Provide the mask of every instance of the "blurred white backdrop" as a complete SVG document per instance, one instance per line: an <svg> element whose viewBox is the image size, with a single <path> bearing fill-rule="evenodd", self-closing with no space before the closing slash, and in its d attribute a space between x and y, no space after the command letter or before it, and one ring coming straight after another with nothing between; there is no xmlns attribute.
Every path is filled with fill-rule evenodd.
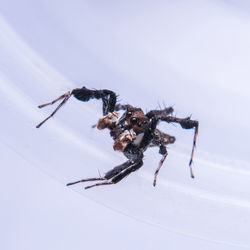
<svg viewBox="0 0 250 250"><path fill-rule="evenodd" d="M250 140L249 114L250 18L250 3L246 1L109 1L60 1L0 0L0 89L1 93L0 108L2 117L0 138L2 179L1 186L1 221L2 249L99 249L150 249L154 248L163 249L234 249L249 248L250 208L249 192L250 182L249 147L245 144ZM73 99L50 121L38 130L34 126L52 110L37 110L37 105L49 101L70 89L85 86L92 88L109 88L118 93L121 102L134 104L148 110L165 105L174 105L176 115L183 117L190 115L201 122L194 167L196 177L193 181L189 177L188 163L193 135L192 131L183 131L177 126L161 124L163 130L177 137L177 142L169 148L169 155L161 171L157 188L152 187L153 174L160 158L156 149L147 151L143 168L118 185L85 191L82 185L66 189L65 183L76 179L95 176L124 161L124 157L112 151L112 142L107 132L90 129L101 114L101 106L99 102L80 103Z"/></svg>

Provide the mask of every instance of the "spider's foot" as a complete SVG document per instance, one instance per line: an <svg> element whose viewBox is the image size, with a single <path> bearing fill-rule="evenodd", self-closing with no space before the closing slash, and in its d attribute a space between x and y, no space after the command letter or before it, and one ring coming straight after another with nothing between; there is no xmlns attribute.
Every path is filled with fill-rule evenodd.
<svg viewBox="0 0 250 250"><path fill-rule="evenodd" d="M189 163L190 171L191 178L195 178L192 168L192 166L193 160L191 159Z"/></svg>
<svg viewBox="0 0 250 250"><path fill-rule="evenodd" d="M156 184L156 180L157 176L154 177L153 185L155 188Z"/></svg>

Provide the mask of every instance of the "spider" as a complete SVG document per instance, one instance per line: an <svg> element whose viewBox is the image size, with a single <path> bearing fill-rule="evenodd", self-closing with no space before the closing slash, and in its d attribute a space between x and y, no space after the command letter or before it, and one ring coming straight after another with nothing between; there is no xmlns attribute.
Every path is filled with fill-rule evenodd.
<svg viewBox="0 0 250 250"><path fill-rule="evenodd" d="M192 167L193 158L198 132L199 122L195 120L191 120L190 117L184 118L179 118L172 116L174 109L170 107L158 110L152 110L145 114L141 109L127 104L125 105L117 103L117 96L113 91L105 89L99 90L92 90L85 87L77 88L62 95L53 101L39 106L37 107L42 108L48 105L51 105L60 100L62 100L55 110L44 120L36 126L38 128L55 114L63 104L65 104L72 95L79 100L85 102L89 101L91 99L102 99L103 107L103 115L93 127L96 127L101 130L106 129L110 129L110 135L114 141L113 147L115 151L119 151L123 153L128 160L120 165L115 167L109 171L102 177L84 179L69 183L66 185L68 186L83 182L95 181L95 183L84 188L86 189L98 186L116 184L131 173L142 167L144 154L148 147L159 147L159 153L162 157L154 175L153 186L155 186L159 171L168 154L166 146L175 142L175 137L169 135L157 129L158 123L162 121L169 123L178 123L184 129L194 129L194 134L193 143L189 165L191 177L194 178ZM119 109L124 112L120 118L119 116Z"/></svg>

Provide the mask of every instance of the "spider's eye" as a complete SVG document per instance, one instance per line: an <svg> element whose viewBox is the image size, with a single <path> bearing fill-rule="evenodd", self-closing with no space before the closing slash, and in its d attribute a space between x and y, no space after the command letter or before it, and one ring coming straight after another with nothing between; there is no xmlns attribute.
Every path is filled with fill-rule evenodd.
<svg viewBox="0 0 250 250"><path fill-rule="evenodd" d="M143 122L144 125L148 123L147 122L145 119Z"/></svg>
<svg viewBox="0 0 250 250"><path fill-rule="evenodd" d="M128 111L130 112L127 112L127 115L130 116L132 115L132 112Z"/></svg>
<svg viewBox="0 0 250 250"><path fill-rule="evenodd" d="M137 122L137 118L133 117L132 119L131 117L131 122L132 124L136 124Z"/></svg>

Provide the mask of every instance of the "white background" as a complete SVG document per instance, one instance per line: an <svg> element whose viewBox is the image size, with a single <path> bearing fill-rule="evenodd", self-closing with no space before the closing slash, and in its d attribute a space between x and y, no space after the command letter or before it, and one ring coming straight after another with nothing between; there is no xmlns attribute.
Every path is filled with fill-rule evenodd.
<svg viewBox="0 0 250 250"><path fill-rule="evenodd" d="M250 226L250 158L248 142L250 138L249 117L250 17L250 5L247 1L99 1L0 0L0 105L1 123L0 127L1 205L0 248L5 250L54 249L198 249L239 249L250 248L249 230ZM177 137L177 142L169 147L169 155L159 175L157 186L153 187L153 174L160 159L157 149L151 149L146 152L143 168L116 185L85 190L83 184L66 188L65 183L79 179L102 175L111 168L125 161L123 155L112 151L112 141L107 131L99 131L91 128L101 114L101 103L97 101L82 103L73 98L49 121L38 130L34 127L52 111L53 107L42 110L37 109L38 105L51 100L73 88L84 86L95 89L108 88L119 94L119 100L142 108L146 111L162 106L174 105L176 116L185 117L190 115L201 122L194 162L195 180L189 177L188 163L191 150L193 131L183 130L179 127L161 123L160 128Z"/></svg>

